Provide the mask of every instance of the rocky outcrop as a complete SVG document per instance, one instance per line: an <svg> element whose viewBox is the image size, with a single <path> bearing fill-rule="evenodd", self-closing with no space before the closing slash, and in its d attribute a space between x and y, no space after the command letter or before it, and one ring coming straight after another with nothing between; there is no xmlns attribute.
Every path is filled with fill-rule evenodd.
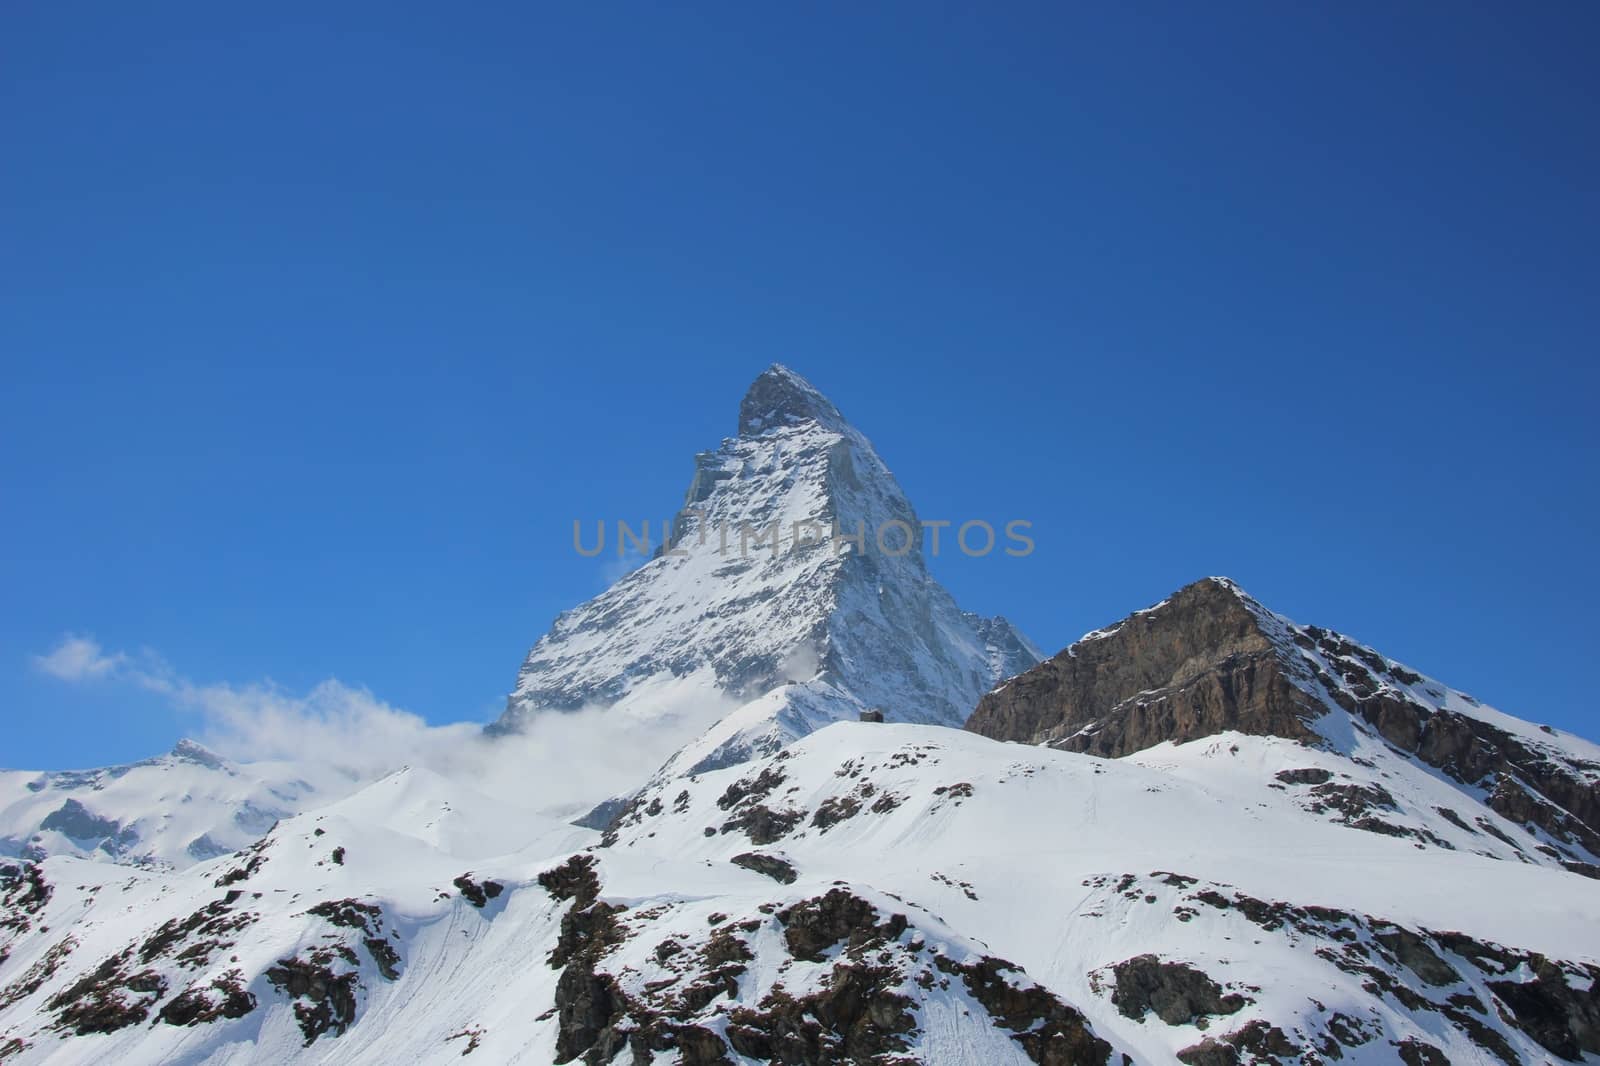
<svg viewBox="0 0 1600 1066"><path fill-rule="evenodd" d="M1167 1025L1191 1024L1202 1017L1234 1014L1251 1001L1246 996L1225 993L1219 985L1203 972L1185 963L1163 961L1153 954L1145 954L1112 966L1115 981L1112 1002L1124 1016L1137 1021L1152 1011Z"/></svg>
<svg viewBox="0 0 1600 1066"><path fill-rule="evenodd" d="M797 878L796 870L790 862L778 856L755 853L742 853L732 857L729 861L733 864L766 876L783 884L792 884Z"/></svg>
<svg viewBox="0 0 1600 1066"><path fill-rule="evenodd" d="M982 697L965 728L995 739L1047 744L1066 750L1117 758L1165 741L1184 742L1227 730L1308 740L1316 736L1306 723L1324 711L1294 682L1279 649L1264 628L1261 616L1250 608L1230 584L1209 578L1184 588L1163 603L1085 638Z"/></svg>
<svg viewBox="0 0 1600 1066"><path fill-rule="evenodd" d="M1268 611L1227 579L1206 578L1104 630L1091 633L1057 655L1004 683L981 699L966 728L981 735L1109 757L1121 757L1166 742L1182 743L1228 731L1275 736L1326 747L1325 715L1345 715L1394 750L1474 790L1487 791L1486 805L1504 818L1550 838L1549 854L1574 871L1590 875L1600 854L1600 764L1574 757L1559 746L1518 734L1470 711L1478 704L1350 639L1319 626L1300 626ZM1352 827L1439 843L1433 835L1397 825L1373 813L1395 807L1382 788L1329 784L1328 770L1307 768L1281 771L1275 780L1284 785L1316 784L1313 812L1329 811Z"/></svg>
<svg viewBox="0 0 1600 1066"><path fill-rule="evenodd" d="M981 1006L999 1039L1014 1041L1033 1062L1059 1066L1104 1066L1112 1047L1094 1035L1083 1016L1006 961L963 951L959 955L936 949L903 913L885 913L878 904L844 886L785 905L764 902L741 916L711 912L696 934L680 925L642 956L629 945L662 936L656 924L670 918L672 906L654 906L634 912L601 899L598 866L592 855L576 855L538 878L553 899L566 904L558 944L546 961L560 971L555 994L556 1062L656 1061L663 1053L689 1066L753 1060L807 1066L844 1062L898 1066L915 1060L925 998L963 992ZM773 980L760 991L746 977L757 937L772 945L763 967Z"/></svg>

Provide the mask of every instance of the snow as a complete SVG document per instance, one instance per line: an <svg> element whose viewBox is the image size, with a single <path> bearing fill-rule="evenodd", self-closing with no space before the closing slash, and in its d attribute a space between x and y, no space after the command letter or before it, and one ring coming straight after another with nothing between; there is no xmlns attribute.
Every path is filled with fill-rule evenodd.
<svg viewBox="0 0 1600 1066"><path fill-rule="evenodd" d="M692 1013L694 1025L725 1035L737 1009L758 1015L775 997L826 993L850 949L837 937L816 960L791 950L785 915L836 890L904 922L872 947L872 961L916 1015L905 1053L913 1061L976 1065L1030 1060L952 968L998 957L1011 988L1044 990L1135 1063L1173 1063L1179 1051L1261 1020L1307 1048L1329 1038L1331 1017L1352 1018L1366 1041L1337 1047L1343 1063L1392 1064L1399 1040L1426 1040L1453 1062L1485 1062L1486 1050L1441 1010L1471 1000L1478 1023L1526 1062L1548 1061L1487 982L1536 980L1527 952L1558 959L1571 989L1592 989L1600 958L1594 882L1563 868L1543 831L1514 823L1485 805L1488 782L1459 782L1390 746L1339 704L1352 694L1340 665L1375 662L1374 684L1428 714L1461 714L1492 725L1586 781L1600 780L1600 746L1515 719L1343 637L1271 613L1228 579L1216 579L1254 613L1300 687L1329 712L1312 722L1319 744L1228 732L1111 760L991 740L956 729L981 695L1042 657L1009 623L961 612L914 551L900 557L816 545L741 557L718 551L721 531L798 522L872 527L917 517L872 445L799 375L775 366L750 390L737 436L700 458L677 548L638 567L597 598L561 616L527 656L497 738L366 779L310 763L232 763L186 741L161 758L98 771L0 774L0 854L35 859L50 898L25 902L22 868L7 862L0 939L0 1057L11 1063L204 1063L453 1061L546 1064L557 1058L561 964L549 961L577 907L539 881L552 870L590 862L617 933L592 962L636 1003L696 977L699 954L714 937L735 937L752 956ZM1117 966L1144 954L1192 966L1245 1003L1231 1014L1170 1024L1114 1003ZM563 753L626 767L631 801L604 835L568 823L584 806L569 781L557 798L544 778ZM306 1039L303 999L268 974L290 960L313 960L356 990L353 1024ZM123 1004L148 994L147 1014L111 1032L67 1036L66 1015L81 982L106 984ZM207 994L231 981L255 999L244 1016L180 1026L157 1014L188 989ZM1400 930L1428 941L1456 980L1432 987L1381 944ZM1492 974L1451 948L1454 934L1503 946L1512 962ZM792 884L732 861L753 854L789 865ZM676 753L640 763L637 742L641 738L671 738ZM522 760L509 776L479 748ZM885 710L887 724L852 722L866 708Z"/></svg>
<svg viewBox="0 0 1600 1066"><path fill-rule="evenodd" d="M667 772L679 773L767 752L828 722L856 718L865 708L881 708L890 720L960 725L991 686L1039 661L1040 653L1006 622L964 613L928 573L920 546L898 557L876 550L873 533L894 521L921 529L916 513L870 442L794 371L776 365L758 380L741 411L741 434L697 459L697 474L673 550L642 565L595 599L562 615L529 653L500 727L514 731L536 716L601 705L648 717L663 705L651 689L690 672L709 671L716 679L716 698L740 707L676 759ZM795 527L867 531L868 551L843 551L827 541L795 544ZM740 530L765 530L775 523L781 532L780 551L753 544L741 553ZM799 654L819 667L802 679L784 669ZM754 409L757 400L783 404L776 412Z"/></svg>
<svg viewBox="0 0 1600 1066"><path fill-rule="evenodd" d="M756 1005L779 981L793 995L815 987L828 965L788 962L766 904L789 905L843 884L879 909L911 919L900 949L958 959L998 955L1087 1015L1097 1034L1141 1061L1164 1062L1205 1035L1193 1026L1129 1020L1110 1001L1110 966L1148 952L1194 964L1228 989L1256 989L1229 1028L1255 1017L1320 1025L1316 1003L1372 1019L1392 1039L1418 1034L1471 1062L1458 1033L1363 989L1359 980L1310 950L1318 941L1291 927L1268 932L1238 911L1193 902L1203 890L1331 908L1418 930L1450 930L1564 959L1600 960L1592 882L1552 867L1429 847L1332 824L1303 810L1270 786L1272 772L1339 758L1268 738L1225 736L1114 761L998 742L937 726L837 723L816 731L777 756L651 787L662 809L621 828L613 846L596 850L604 900L624 904L631 934L606 963L639 988L657 972L652 949L667 938L704 938L716 915L755 919L754 958L734 997L706 1007L720 1018L737 1003ZM361 955L358 1021L342 1037L323 1036L314 1047L318 1062L371 1063L457 1054L452 1033L480 1031L484 1061L543 1063L553 1058L555 971L542 962L559 932L561 911L536 878L596 836L506 806L435 774L408 768L327 807L283 821L268 838L259 870L235 884L261 919L199 971L156 961L174 990L236 968L253 975L340 932L306 911L324 900L352 898L377 904L402 960L399 978L389 982ZM47 997L168 920L189 914L223 894L213 881L241 860L232 856L176 872L133 870L61 856L42 865L56 891L41 919L53 931L20 939L4 973L21 974L69 929L78 943L59 977L0 1013L0 1039L18 1035L32 1044L16 1062L268 1062L300 1056L303 1040L286 996L257 975L248 984L261 1006L245 1018L188 1028L148 1023L105 1036L62 1038L47 1030ZM915 1048L931 1062L1019 1062L1017 1047L958 986L924 995ZM754 847L742 832L704 832L729 821L725 792L766 769L783 776L766 802L807 815L777 844ZM782 855L799 873L785 886L728 861L749 850ZM897 800L881 812L865 807L825 829L812 823L822 805L861 794ZM480 911L452 887L463 873L507 886ZM1349 1061L1390 1062L1382 1040ZM1506 1035L1534 1062L1539 1050L1509 1027ZM1427 781L1396 782L1399 767L1386 780L1397 792L1430 787ZM1188 885L1166 883L1168 872L1196 879Z"/></svg>

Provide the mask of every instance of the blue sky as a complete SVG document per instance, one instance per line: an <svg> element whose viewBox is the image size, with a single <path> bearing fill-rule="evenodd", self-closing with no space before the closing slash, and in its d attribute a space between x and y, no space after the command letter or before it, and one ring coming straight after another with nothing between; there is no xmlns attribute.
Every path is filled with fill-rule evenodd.
<svg viewBox="0 0 1600 1066"><path fill-rule="evenodd" d="M872 437L924 516L1028 517L1039 547L1028 559L940 557L935 570L968 608L1008 614L1051 650L1206 573L1228 573L1281 612L1344 630L1509 711L1591 735L1596 566L1600 219L1594 5L1062 5L483 6L467 13L434 5L27 5L9 10L0 43L0 501L0 700L8 719L0 766L90 765L151 754L200 727L181 685L272 683L293 697L332 677L438 722L493 716L526 649L557 613L600 590L603 566L572 558L573 517L665 516L681 497L695 453L731 433L746 384L774 359L805 373ZM126 660L81 659L67 684L35 660L73 633Z"/></svg>

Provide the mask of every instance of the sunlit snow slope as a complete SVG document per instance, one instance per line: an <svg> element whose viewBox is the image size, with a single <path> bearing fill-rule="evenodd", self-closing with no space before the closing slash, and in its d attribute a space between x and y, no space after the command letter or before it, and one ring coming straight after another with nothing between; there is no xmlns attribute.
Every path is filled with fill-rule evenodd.
<svg viewBox="0 0 1600 1066"><path fill-rule="evenodd" d="M721 765L775 749L828 723L878 708L889 720L959 726L994 683L1036 663L1040 654L1003 619L985 619L962 611L927 571L918 516L872 445L816 389L789 369L775 365L756 378L741 404L738 435L700 457L669 547L597 598L562 615L529 653L498 729L514 730L533 716L604 705L647 717L689 702L720 698L728 713L674 761L675 773ZM855 544L833 541L834 530L866 538ZM713 697L699 688L707 672L715 679ZM778 549L757 536L775 531ZM946 528L941 550L956 551Z"/></svg>

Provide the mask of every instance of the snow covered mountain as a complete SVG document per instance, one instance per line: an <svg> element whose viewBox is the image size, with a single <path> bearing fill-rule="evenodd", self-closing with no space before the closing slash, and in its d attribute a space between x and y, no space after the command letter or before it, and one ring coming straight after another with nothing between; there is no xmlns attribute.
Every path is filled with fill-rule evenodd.
<svg viewBox="0 0 1600 1066"><path fill-rule="evenodd" d="M1345 756L1233 732L1121 761L1003 742L943 727L838 723L755 762L649 786L606 837L516 812L432 773L404 770L331 807L286 820L244 852L178 872L132 870L62 856L0 872L0 1057L9 1062L427 1062L459 1059L509 1063L1329 1063L1536 1063L1600 1058L1600 927L1593 922L1595 883L1553 865L1505 860L1371 832L1312 815L1270 782Z"/></svg>
<svg viewBox="0 0 1600 1066"><path fill-rule="evenodd" d="M1204 579L1044 660L1007 623L962 613L928 573L921 553L793 542L793 522L868 531L917 517L869 443L800 377L774 366L749 389L736 437L702 457L668 549L556 624L531 652L491 740L471 729L472 757L401 767L373 782L288 764L230 763L187 741L162 758L102 771L0 774L0 1063L386 1063L393 1062L787 1064L1299 1065L1600 1062L1600 745L1498 712L1343 635L1280 617L1224 578ZM553 817L549 797L489 790L484 753L520 753L553 722L586 729L597 707L621 743L632 724L715 721L590 829ZM776 524L782 544L739 551L740 534ZM877 708L888 723L853 720Z"/></svg>
<svg viewBox="0 0 1600 1066"><path fill-rule="evenodd" d="M533 716L600 706L647 718L713 702L725 709L715 727L676 758L669 772L694 772L768 753L824 725L877 708L890 720L959 726L993 684L1038 662L1041 653L1002 618L987 619L962 611L927 570L918 515L868 440L817 390L793 371L775 364L756 379L741 402L737 436L701 455L667 547L594 600L563 614L530 651L496 730L513 731Z"/></svg>
<svg viewBox="0 0 1600 1066"><path fill-rule="evenodd" d="M1264 1063L1524 1063L1600 1060L1600 945L1586 816L1569 809L1600 777L1595 745L1502 715L1339 635L1287 622L1226 581L1212 578L1088 637L986 696L968 728L840 722L748 763L647 783L603 835L545 819L423 769L404 769L330 806L283 820L257 844L183 871L129 870L64 854L0 869L0 1059L30 1062L435 1061L474 1053L491 1062ZM1025 733L1021 746L978 734Z"/></svg>
<svg viewBox="0 0 1600 1066"><path fill-rule="evenodd" d="M131 865L173 869L226 854L259 839L279 819L350 792L362 782L327 765L262 762L238 763L222 758L191 740L181 740L168 754L130 764L90 770L44 772L0 770L0 855L33 860L48 855L76 855Z"/></svg>

